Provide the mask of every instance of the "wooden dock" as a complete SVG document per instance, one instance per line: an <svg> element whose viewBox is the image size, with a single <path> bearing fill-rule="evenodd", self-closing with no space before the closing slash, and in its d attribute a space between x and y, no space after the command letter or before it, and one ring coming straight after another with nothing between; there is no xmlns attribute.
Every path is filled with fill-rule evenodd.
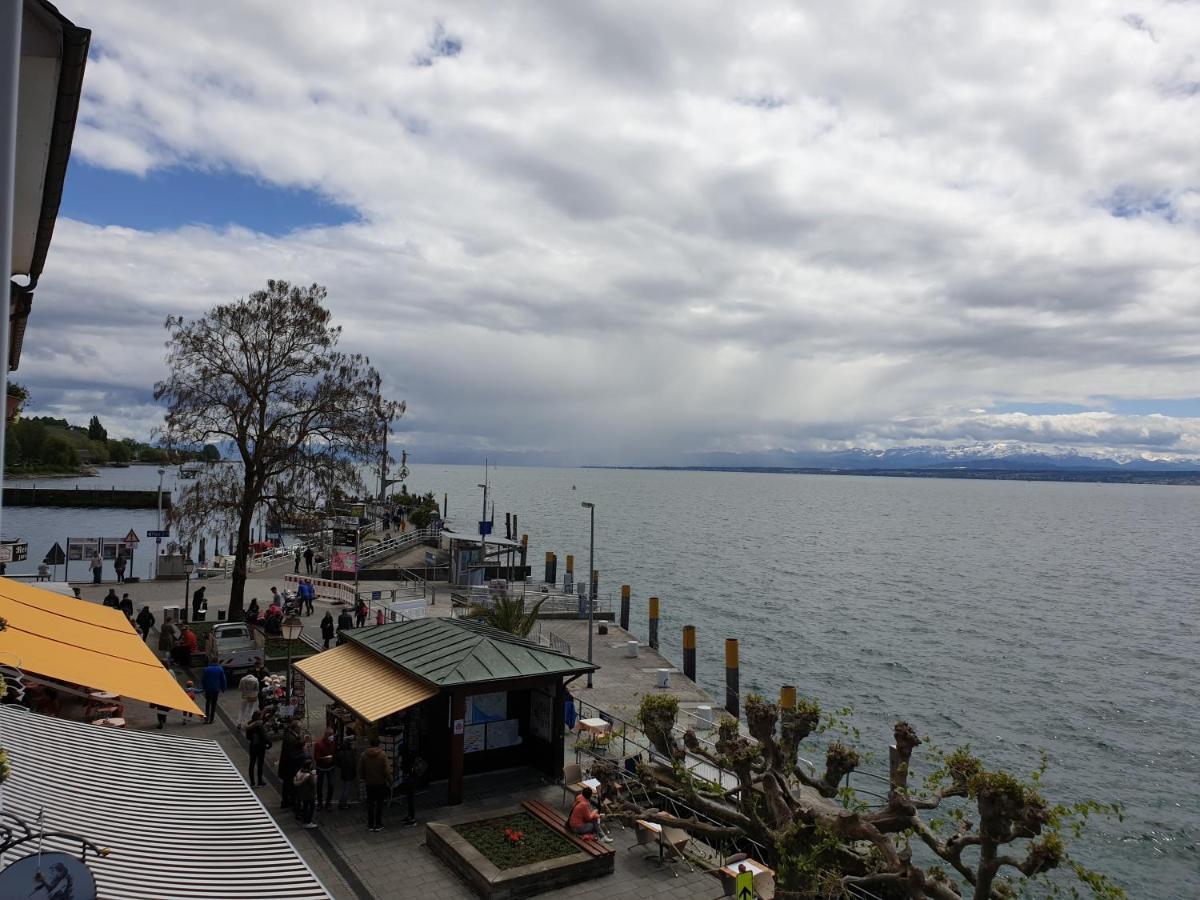
<svg viewBox="0 0 1200 900"><path fill-rule="evenodd" d="M20 487L5 486L3 490L3 502L4 506L35 507L57 507L157 509L159 501L158 490L99 489ZM162 509L171 509L171 493L165 490L161 494Z"/></svg>

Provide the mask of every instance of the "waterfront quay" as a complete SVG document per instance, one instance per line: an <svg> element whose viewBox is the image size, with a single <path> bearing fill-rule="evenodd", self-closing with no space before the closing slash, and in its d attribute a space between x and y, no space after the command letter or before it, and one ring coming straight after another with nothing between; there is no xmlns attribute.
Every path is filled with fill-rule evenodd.
<svg viewBox="0 0 1200 900"><path fill-rule="evenodd" d="M383 832L368 832L364 805L318 810L315 829L304 829L291 809L281 807L281 786L277 773L282 741L277 737L267 755L267 786L255 789L261 801L334 897L361 900L397 896L447 900L477 896L467 884L425 846L425 823L461 816L464 810L484 815L509 809L520 800L537 799L566 815L563 787L530 768L517 768L466 777L461 805L447 806L445 782L433 782L414 796L419 828L402 828L407 801L398 793L389 799ZM626 740L633 751L638 708L643 695L668 694L675 696L684 712L717 707L716 703L667 658L628 629L597 619L592 649L592 658L598 666L590 690L581 676L568 685L581 718L604 716L613 726L613 743ZM660 866L638 842L635 832L614 822L611 826L616 863L614 874L539 894L548 898L651 896L665 898L716 896L720 883L697 867ZM219 699L218 714L210 726L172 712L164 731L216 740L244 773L249 751L237 723L240 702L234 683ZM98 603L111 587L131 597L136 611L147 605L161 625L164 608L183 606L188 588L183 581L158 580L121 585L78 583L82 598ZM575 618L546 618L537 625L530 639L578 657L587 655L588 621ZM295 565L289 558L250 575L245 598L257 597L262 606L273 585L283 591ZM326 707L334 701L310 682L305 692L306 730L314 740L323 732ZM230 582L226 577L192 579L190 591L203 584L208 601L207 622L217 621L219 611L228 607ZM455 616L449 583L427 584L427 617ZM327 609L336 617L345 605L318 597L313 614L304 618L304 637L319 640L319 622ZM590 764L588 737L583 732L567 735L563 763ZM155 716L147 705L129 702L126 716L131 728L155 730ZM359 594L369 599L373 592L412 591L397 582L361 581ZM198 680L200 671L177 671L178 678ZM542 585L530 584L531 600L535 603ZM148 640L156 647L157 627ZM637 641L636 656L630 655L632 641Z"/></svg>

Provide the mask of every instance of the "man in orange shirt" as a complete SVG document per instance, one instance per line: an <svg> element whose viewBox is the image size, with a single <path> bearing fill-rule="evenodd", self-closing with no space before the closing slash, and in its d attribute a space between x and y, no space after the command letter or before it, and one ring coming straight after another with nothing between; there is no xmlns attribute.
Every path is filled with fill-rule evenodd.
<svg viewBox="0 0 1200 900"><path fill-rule="evenodd" d="M591 787L585 786L582 791L576 798L568 820L568 826L574 833L579 835L594 834L607 843L612 843L613 839L603 831L601 824L602 814L597 811L590 801L593 795Z"/></svg>

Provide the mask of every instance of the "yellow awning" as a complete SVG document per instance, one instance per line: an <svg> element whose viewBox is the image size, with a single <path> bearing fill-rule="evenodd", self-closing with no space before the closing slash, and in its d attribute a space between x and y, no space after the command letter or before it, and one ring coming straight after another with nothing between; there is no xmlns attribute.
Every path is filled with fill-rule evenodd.
<svg viewBox="0 0 1200 900"><path fill-rule="evenodd" d="M323 691L346 706L365 721L372 722L413 706L439 693L439 689L429 685L369 651L351 643L348 643L297 662L294 666Z"/></svg>
<svg viewBox="0 0 1200 900"><path fill-rule="evenodd" d="M0 632L0 665L14 666L25 672L187 712L201 712L120 611L51 592L14 580L0 578L0 616L6 620L6 628Z"/></svg>

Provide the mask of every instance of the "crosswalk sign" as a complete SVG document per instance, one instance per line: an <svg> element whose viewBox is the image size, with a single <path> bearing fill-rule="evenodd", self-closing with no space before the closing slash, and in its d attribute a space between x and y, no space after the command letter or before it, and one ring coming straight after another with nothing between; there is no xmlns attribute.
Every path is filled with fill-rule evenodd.
<svg viewBox="0 0 1200 900"><path fill-rule="evenodd" d="M755 894L753 884L753 873L748 871L742 871L737 874L735 885L734 897L738 900L754 900Z"/></svg>

